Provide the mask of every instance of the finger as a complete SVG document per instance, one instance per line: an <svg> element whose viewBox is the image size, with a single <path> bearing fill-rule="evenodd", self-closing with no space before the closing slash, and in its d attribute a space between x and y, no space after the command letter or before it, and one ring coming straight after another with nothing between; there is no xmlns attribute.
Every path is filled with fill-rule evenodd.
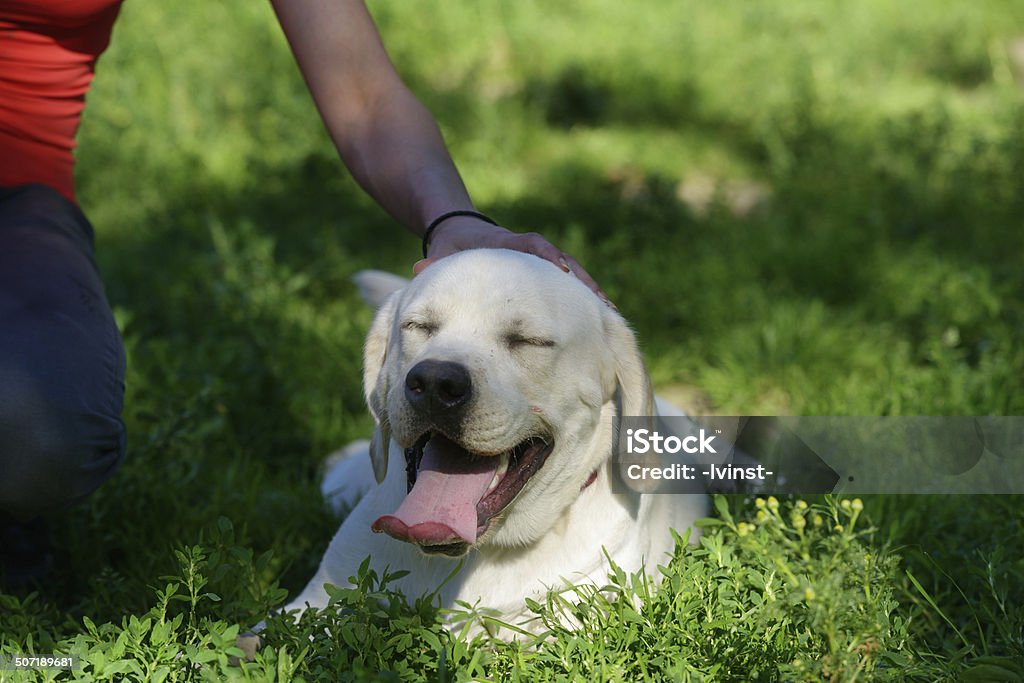
<svg viewBox="0 0 1024 683"><path fill-rule="evenodd" d="M418 261L413 265L413 272L415 276L419 274L437 259L431 258L426 258Z"/></svg>
<svg viewBox="0 0 1024 683"><path fill-rule="evenodd" d="M549 242L541 235L537 233L527 233L516 235L517 239L514 248L536 255L553 263L564 271L572 273L604 302L614 310L619 310L602 290L594 279L574 258L563 252Z"/></svg>
<svg viewBox="0 0 1024 683"><path fill-rule="evenodd" d="M566 255L562 255L567 262L571 272L584 284L590 289L606 304L614 310L618 310L614 303L608 297L603 291L594 279L573 257Z"/></svg>
<svg viewBox="0 0 1024 683"><path fill-rule="evenodd" d="M564 253L537 233L526 233L516 236L512 248L532 254L549 261L566 272L571 272L571 267Z"/></svg>

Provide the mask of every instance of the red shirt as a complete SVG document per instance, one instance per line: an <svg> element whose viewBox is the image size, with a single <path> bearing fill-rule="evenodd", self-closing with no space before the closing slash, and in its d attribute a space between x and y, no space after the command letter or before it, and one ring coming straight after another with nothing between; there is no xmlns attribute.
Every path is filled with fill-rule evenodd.
<svg viewBox="0 0 1024 683"><path fill-rule="evenodd" d="M11 186L33 182L46 183L74 201L73 181L75 136L98 57L108 45L113 24L122 0L0 0L0 186Z"/></svg>

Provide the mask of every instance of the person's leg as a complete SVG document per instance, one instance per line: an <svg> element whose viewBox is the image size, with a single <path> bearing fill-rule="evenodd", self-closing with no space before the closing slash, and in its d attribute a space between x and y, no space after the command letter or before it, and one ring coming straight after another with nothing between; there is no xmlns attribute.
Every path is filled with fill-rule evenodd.
<svg viewBox="0 0 1024 683"><path fill-rule="evenodd" d="M125 368L124 350L93 257L92 228L79 209L52 189L39 185L0 189L0 521L25 521L83 500L113 474L125 456L125 429L121 418Z"/></svg>

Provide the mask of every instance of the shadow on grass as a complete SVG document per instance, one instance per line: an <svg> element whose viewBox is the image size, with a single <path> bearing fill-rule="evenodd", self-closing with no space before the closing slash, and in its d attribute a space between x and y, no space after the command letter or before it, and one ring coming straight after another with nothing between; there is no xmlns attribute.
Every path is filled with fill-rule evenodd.
<svg viewBox="0 0 1024 683"><path fill-rule="evenodd" d="M167 558L144 563L126 556L149 538L196 538L210 519L196 509L230 510L252 547L279 549L282 564L271 567L294 590L309 576L335 524L313 500L323 454L369 428L360 384L361 342L371 315L356 299L348 277L362 267L407 272L418 255L419 243L364 197L330 153L313 154L294 167L253 167L241 188L218 187L198 164L163 191L163 208L149 213L140 229L100 241L99 250L111 300L121 311L132 360L127 410L133 460L91 507L93 519L77 523L84 539L107 529L103 542L73 544L81 566L128 571L139 585L160 574ZM790 364L819 375L817 384L829 384L848 371L845 344L871 347L870 334L883 327L893 333L879 344L909 343L911 361L938 376L946 370L931 354L931 343L955 326L957 371L968 373L986 357L1008 376L1024 371L1024 357L1008 352L1024 339L1018 294L1023 289L1017 230L1024 200L1009 191L1011 178L998 163L941 170L929 151L942 126L919 138L909 123L882 139L863 140L810 123L782 141L785 154L748 131L735 142L763 165L773 190L767 205L741 218L721 206L699 218L680 201L676 182L656 175L627 180L581 162L547 169L533 184L545 191L485 209L513 229L537 230L580 260L617 302L653 356L682 352L694 356L690 368L728 361L743 366ZM799 328L794 345L758 357L733 336L736 329L759 335L772 325ZM1009 383L985 400L969 394L957 406L966 413L1024 409ZM810 401L797 390L797 410L866 410L833 396ZM818 347L798 335L818 335L836 350L812 359ZM1023 146L1006 152L1008 168L1021 160ZM741 386L753 375L742 370L727 380ZM818 305L821 319L801 329Z"/></svg>

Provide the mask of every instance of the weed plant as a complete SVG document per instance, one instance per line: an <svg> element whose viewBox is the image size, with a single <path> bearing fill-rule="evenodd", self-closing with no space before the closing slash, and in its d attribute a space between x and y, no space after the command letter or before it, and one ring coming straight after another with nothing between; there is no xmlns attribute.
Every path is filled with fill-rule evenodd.
<svg viewBox="0 0 1024 683"><path fill-rule="evenodd" d="M333 592L331 609L268 619L265 647L245 667L232 666L235 635L267 617L310 578L338 522L320 501L317 484L326 454L371 430L360 389L360 346L372 314L358 301L350 276L363 267L408 272L420 246L361 194L338 161L265 2L125 2L110 51L102 58L79 138L78 198L97 229L98 257L130 357L125 417L130 433L128 462L88 503L50 518L57 557L53 575L35 595L0 595L0 654L74 652L83 664L75 671L0 672L6 680L446 680L926 681L1024 679L1024 511L1017 496L873 496L860 500L718 498L712 519L660 563L661 588L610 565L607 582L531 604L540 636L508 641L442 627L452 616L488 624L486 605L463 605L461 615L439 614L435 600L392 592L390 576L366 571ZM658 390L692 409L727 414L914 415L1024 415L1024 194L1020 189L1024 160L1024 4L994 1L682 1L448 2L371 2L395 64L436 115L479 207L514 229L540 231L586 266L637 329Z"/></svg>

